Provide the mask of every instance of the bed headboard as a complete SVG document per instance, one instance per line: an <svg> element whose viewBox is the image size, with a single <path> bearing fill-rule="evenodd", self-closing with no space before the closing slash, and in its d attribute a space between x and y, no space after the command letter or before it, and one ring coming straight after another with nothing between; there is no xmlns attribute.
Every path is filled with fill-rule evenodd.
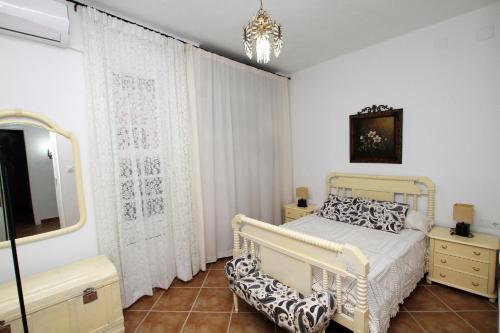
<svg viewBox="0 0 500 333"><path fill-rule="evenodd" d="M378 200L402 202L409 204L412 209L424 211L428 217L434 220L435 208L435 185L428 177L393 176L373 175L342 173L332 172L327 175L326 180L326 186L327 194L334 193L340 196L367 197ZM421 205L425 204L425 209L420 209Z"/></svg>

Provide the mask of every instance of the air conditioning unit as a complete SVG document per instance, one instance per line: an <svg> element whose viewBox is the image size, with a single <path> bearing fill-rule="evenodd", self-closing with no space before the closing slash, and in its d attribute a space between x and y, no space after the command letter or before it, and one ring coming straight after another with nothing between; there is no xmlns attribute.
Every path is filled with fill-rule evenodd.
<svg viewBox="0 0 500 333"><path fill-rule="evenodd" d="M52 0L0 0L0 33L2 33L27 38L62 47L66 47L69 42L69 23L68 10L67 6L63 3Z"/></svg>

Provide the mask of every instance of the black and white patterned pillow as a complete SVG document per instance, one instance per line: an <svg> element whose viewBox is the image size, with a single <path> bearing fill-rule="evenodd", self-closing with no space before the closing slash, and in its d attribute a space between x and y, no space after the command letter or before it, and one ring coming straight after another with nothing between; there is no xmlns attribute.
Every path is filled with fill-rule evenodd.
<svg viewBox="0 0 500 333"><path fill-rule="evenodd" d="M353 208L353 202L354 198L350 197L340 197L334 194L330 194L316 215L322 217L336 221L348 223L352 223L356 219L358 214Z"/></svg>
<svg viewBox="0 0 500 333"><path fill-rule="evenodd" d="M395 233L399 233L404 227L405 220L409 205L390 201L382 201L366 198L360 198L362 197L353 199L353 207L358 212L357 225L359 225L378 230Z"/></svg>
<svg viewBox="0 0 500 333"><path fill-rule="evenodd" d="M351 197L340 197L331 193L316 215L333 220L359 226L395 233L399 233L404 226L406 216L409 206L401 203L386 201L382 201L366 198L359 197L355 198Z"/></svg>

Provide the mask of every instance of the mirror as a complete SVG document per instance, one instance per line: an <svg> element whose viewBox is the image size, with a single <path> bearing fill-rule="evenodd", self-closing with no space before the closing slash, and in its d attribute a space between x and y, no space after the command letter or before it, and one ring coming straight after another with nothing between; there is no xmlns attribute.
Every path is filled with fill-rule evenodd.
<svg viewBox="0 0 500 333"><path fill-rule="evenodd" d="M9 234L9 225L14 227L17 242L34 240L70 231L80 227L84 223L85 217L81 180L78 146L72 134L59 128L51 121L41 116L24 111L15 111L0 111L0 172L0 220L0 245L8 246Z"/></svg>

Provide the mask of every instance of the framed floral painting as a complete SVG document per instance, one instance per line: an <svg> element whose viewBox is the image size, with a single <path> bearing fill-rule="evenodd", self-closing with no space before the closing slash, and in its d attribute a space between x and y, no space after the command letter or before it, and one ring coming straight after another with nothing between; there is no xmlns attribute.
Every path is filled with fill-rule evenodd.
<svg viewBox="0 0 500 333"><path fill-rule="evenodd" d="M384 105L374 106L365 108L357 114L350 116L350 163L385 163L402 164L402 131L403 109L394 109Z"/></svg>

